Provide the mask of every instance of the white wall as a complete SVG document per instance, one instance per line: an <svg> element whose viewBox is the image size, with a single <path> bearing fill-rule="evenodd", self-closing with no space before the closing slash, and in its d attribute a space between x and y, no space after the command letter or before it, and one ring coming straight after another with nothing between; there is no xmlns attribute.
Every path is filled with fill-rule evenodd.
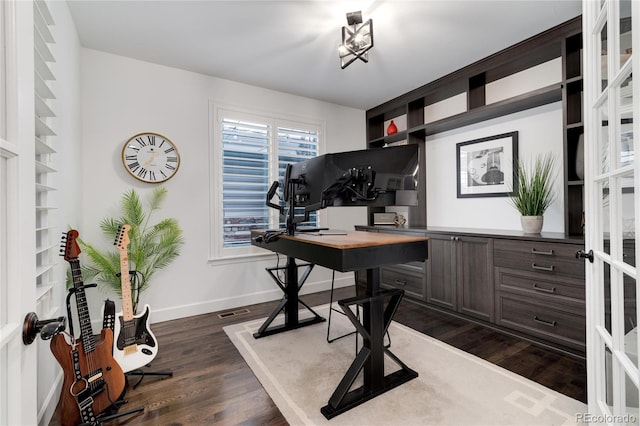
<svg viewBox="0 0 640 426"><path fill-rule="evenodd" d="M136 60L88 49L82 49L82 122L83 156L79 165L82 177L83 213L78 228L81 238L104 248L114 247L101 233L97 224L105 217L117 215L121 194L134 187L144 197L153 186L136 181L124 169L121 163L121 147L130 136L143 131L154 131L165 135L175 141L181 156L181 165L177 175L166 183L168 197L157 218L175 217L183 229L186 243L179 258L166 269L154 276L149 289L142 295L141 302L151 304L153 322L210 312L280 298L281 293L263 268L276 264L274 255L267 260L248 260L243 263L208 263L209 247L209 134L209 102L219 105L234 106L255 111L324 121L326 133L326 152L365 149L365 112L358 110ZM329 226L352 229L353 225L366 223L365 209L342 209L326 210ZM304 288L307 292L327 289L331 276L328 270L318 268L313 271ZM338 285L353 284L352 274L343 274Z"/></svg>
<svg viewBox="0 0 640 426"><path fill-rule="evenodd" d="M563 181L563 153L562 106L561 101L543 106L431 136L426 139L427 195L427 222L428 226L509 230L521 230L520 215L514 207L510 205L507 197L463 198L457 199L456 162L456 144L467 141L514 131L518 131L518 150L520 159L528 161L539 153L552 152L555 157L556 171L557 176L554 186L557 195L555 201L544 215L543 232L564 232L563 202L564 198Z"/></svg>

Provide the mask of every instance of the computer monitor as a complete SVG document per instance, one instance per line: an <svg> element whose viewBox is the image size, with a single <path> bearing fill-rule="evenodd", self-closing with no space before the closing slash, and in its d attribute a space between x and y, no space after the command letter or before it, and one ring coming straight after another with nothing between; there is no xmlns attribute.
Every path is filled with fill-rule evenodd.
<svg viewBox="0 0 640 426"><path fill-rule="evenodd" d="M321 208L332 206L375 206L408 205L405 196L410 190L416 196L418 165L418 145L413 144L401 146L328 154L325 163L324 186L322 195Z"/></svg>
<svg viewBox="0 0 640 426"><path fill-rule="evenodd" d="M334 153L326 154L287 166L283 183L284 199L288 206L291 219L287 222L298 223L305 219L292 217L295 208L304 207L305 217L310 212L332 206L369 206L416 205L406 196L409 192L416 199L418 163L418 145L413 144L400 146Z"/></svg>

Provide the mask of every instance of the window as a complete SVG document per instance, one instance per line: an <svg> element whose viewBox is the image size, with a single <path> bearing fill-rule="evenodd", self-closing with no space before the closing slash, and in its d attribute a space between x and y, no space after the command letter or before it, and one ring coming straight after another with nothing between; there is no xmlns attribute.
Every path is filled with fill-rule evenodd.
<svg viewBox="0 0 640 426"><path fill-rule="evenodd" d="M258 252L250 243L250 232L254 229L269 229L282 228L284 224L276 210L266 206L266 194L274 181L282 182L287 164L301 161L319 155L321 143L320 125L316 124L299 122L223 109L217 109L214 144L213 188L213 228L212 233L214 257L242 256ZM304 225L319 226L319 217L317 213L313 213ZM282 188L278 187L277 199L271 201L284 205L282 198Z"/></svg>

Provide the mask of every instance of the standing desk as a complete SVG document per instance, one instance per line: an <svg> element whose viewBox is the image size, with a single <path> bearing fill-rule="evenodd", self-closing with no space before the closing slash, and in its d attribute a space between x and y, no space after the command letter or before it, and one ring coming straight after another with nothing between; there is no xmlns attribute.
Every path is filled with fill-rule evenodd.
<svg viewBox="0 0 640 426"><path fill-rule="evenodd" d="M404 289L384 290L380 288L380 266L427 259L427 238L396 234L351 231L344 235L316 235L304 233L293 236L283 235L272 241L265 243L264 231L252 231L252 244L287 256L286 277L282 288L286 301L285 324L274 332L279 332L307 325L297 322L298 292L302 284L298 284L296 258L341 272L346 272L366 269L367 283L365 295L341 300L337 302L363 338L363 345L326 405L321 410L322 414L329 419L367 401L416 377L418 373L408 367L383 344L384 335L404 294ZM401 368L390 375L384 375L384 358L385 354L394 360ZM355 305L363 307L363 317L362 324L350 308ZM360 371L363 371L363 386L350 390ZM282 303L260 330L265 331L267 325L283 307ZM312 318L311 323L319 322ZM295 308L296 314L291 313Z"/></svg>

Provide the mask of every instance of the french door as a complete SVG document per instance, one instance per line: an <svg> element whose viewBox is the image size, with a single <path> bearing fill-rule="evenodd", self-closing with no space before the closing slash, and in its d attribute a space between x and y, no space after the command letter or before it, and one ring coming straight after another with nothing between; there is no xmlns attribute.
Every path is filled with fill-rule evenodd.
<svg viewBox="0 0 640 426"><path fill-rule="evenodd" d="M35 311L35 268L34 257L35 245L33 231L35 223L33 214L35 201L33 194L34 182L33 141L34 128L33 99L33 3L16 0L1 0L0 5L0 425L32 425L37 423L36 393L37 389L36 367L37 363L36 345L24 346L22 340L22 324L26 312Z"/></svg>
<svg viewBox="0 0 640 426"><path fill-rule="evenodd" d="M587 262L587 355L589 420L596 423L628 424L640 422L639 403L640 375L639 371L638 308L639 293L637 265L640 225L640 193L635 193L635 188L640 186L640 162L634 158L639 146L638 137L640 130L637 118L640 111L640 94L632 79L640 70L639 63L633 59L634 53L640 48L638 22L640 15L640 3L636 0L583 0L583 9L585 161L588 167L585 182L586 216L586 250L593 250L592 262Z"/></svg>

